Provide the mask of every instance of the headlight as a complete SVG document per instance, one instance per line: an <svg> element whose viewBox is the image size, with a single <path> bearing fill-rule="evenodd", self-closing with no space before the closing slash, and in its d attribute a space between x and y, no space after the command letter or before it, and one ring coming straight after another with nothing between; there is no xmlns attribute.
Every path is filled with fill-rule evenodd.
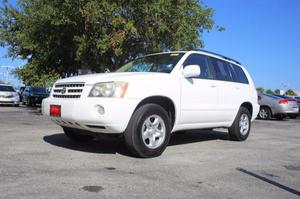
<svg viewBox="0 0 300 199"><path fill-rule="evenodd" d="M99 83L95 84L90 92L89 97L112 97L121 98L125 95L128 85L128 83L126 82L102 82L104 83Z"/></svg>

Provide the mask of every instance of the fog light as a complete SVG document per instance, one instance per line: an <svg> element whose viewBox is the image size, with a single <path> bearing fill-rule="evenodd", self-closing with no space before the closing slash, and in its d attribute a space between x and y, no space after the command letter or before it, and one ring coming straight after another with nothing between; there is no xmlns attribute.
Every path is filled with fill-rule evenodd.
<svg viewBox="0 0 300 199"><path fill-rule="evenodd" d="M104 107L100 105L95 106L97 107L97 110L100 115L103 115L105 112Z"/></svg>

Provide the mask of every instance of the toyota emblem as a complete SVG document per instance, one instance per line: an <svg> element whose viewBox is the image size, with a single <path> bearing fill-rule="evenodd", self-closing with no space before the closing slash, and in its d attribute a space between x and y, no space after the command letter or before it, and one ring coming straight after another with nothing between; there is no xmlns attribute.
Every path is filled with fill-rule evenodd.
<svg viewBox="0 0 300 199"><path fill-rule="evenodd" d="M61 94L65 94L67 90L65 86L63 89L62 87Z"/></svg>

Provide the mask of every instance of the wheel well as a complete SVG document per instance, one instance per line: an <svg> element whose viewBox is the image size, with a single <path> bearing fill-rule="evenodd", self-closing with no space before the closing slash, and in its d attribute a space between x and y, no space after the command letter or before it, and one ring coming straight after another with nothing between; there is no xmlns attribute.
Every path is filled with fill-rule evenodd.
<svg viewBox="0 0 300 199"><path fill-rule="evenodd" d="M245 102L240 106L243 107L247 108L250 113L252 119L253 116L253 109L252 104L248 102Z"/></svg>
<svg viewBox="0 0 300 199"><path fill-rule="evenodd" d="M273 114L272 110L269 106L265 105L261 105L260 108L264 107L269 109L271 113L272 114Z"/></svg>
<svg viewBox="0 0 300 199"><path fill-rule="evenodd" d="M159 105L164 109L165 109L169 116L171 120L171 126L172 128L175 122L175 107L173 102L170 98L162 96L153 96L144 99L138 104L135 110L136 110L140 107L146 104L155 104Z"/></svg>

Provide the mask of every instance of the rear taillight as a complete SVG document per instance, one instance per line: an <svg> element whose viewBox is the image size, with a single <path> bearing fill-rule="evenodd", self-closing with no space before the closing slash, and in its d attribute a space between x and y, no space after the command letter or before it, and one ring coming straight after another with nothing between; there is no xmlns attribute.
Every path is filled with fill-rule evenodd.
<svg viewBox="0 0 300 199"><path fill-rule="evenodd" d="M50 116L57 117L61 117L61 106L57 105L50 105Z"/></svg>
<svg viewBox="0 0 300 199"><path fill-rule="evenodd" d="M285 99L278 101L278 104L288 104L290 102L295 102L295 100L291 99Z"/></svg>

